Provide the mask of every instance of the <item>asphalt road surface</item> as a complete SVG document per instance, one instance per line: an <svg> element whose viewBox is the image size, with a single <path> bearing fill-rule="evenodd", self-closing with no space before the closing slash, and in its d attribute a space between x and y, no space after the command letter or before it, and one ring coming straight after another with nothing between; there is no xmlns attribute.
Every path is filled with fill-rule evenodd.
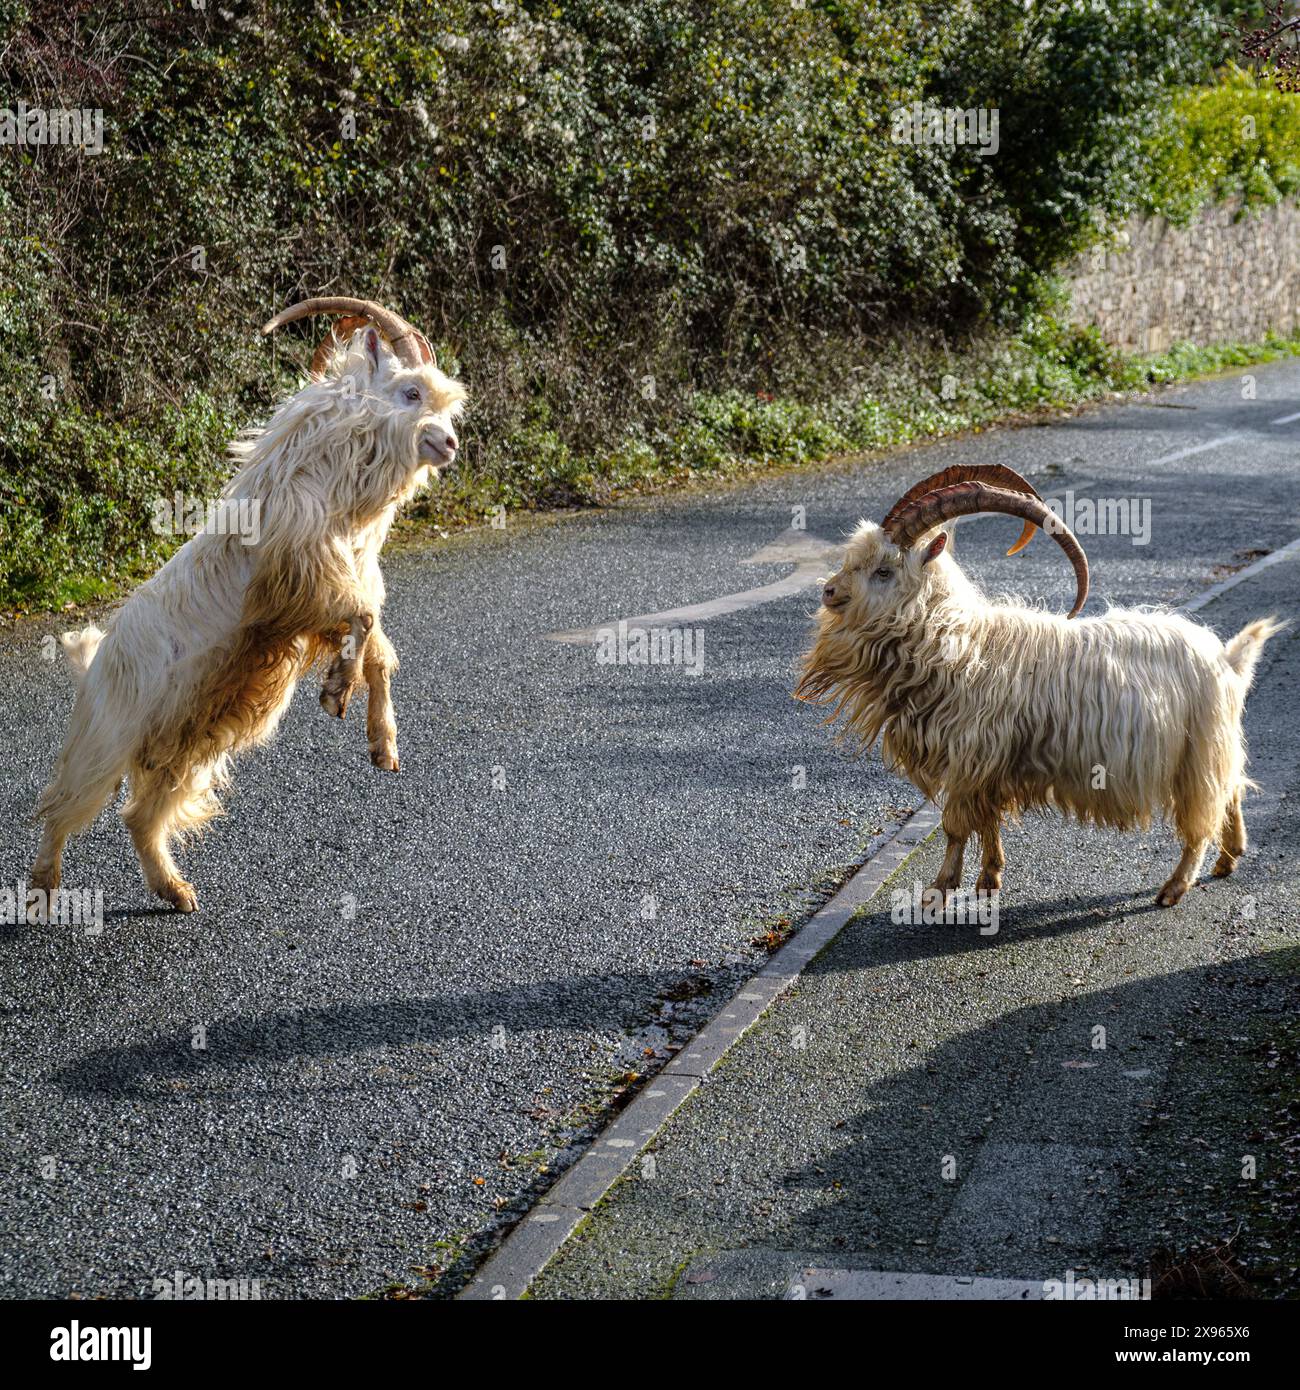
<svg viewBox="0 0 1300 1390"><path fill-rule="evenodd" d="M301 689L274 744L241 762L226 816L181 857L202 911L180 917L150 900L117 816L107 813L68 849L65 885L103 893L104 927L0 925L1 1288L8 1297L151 1296L164 1277L257 1280L261 1297L349 1297L466 1273L475 1255L574 1156L627 1073L653 1070L765 956L764 934L806 913L917 794L871 759L852 760L789 694L815 600L812 586L700 621L702 662L602 664L599 648L550 636L776 584L793 572L790 557L745 564L802 517L807 535L833 542L926 473L956 461L1010 463L1048 495L1149 500L1150 535L1084 536L1095 576L1090 612L1109 602L1179 602L1300 533L1300 364L1256 367L1253 401L1237 375L1063 420L501 532L391 558L385 623L404 663L393 685L403 771L395 778L368 765L361 708L338 725ZM1050 1267L942 1215L1000 1189L999 1175L1057 1164L1080 1174L1132 1166L1134 1111L1175 1083L1175 1024L1192 1004L1218 1019L1261 1011L1214 975L1271 957L1294 930L1295 825L1285 832L1297 781L1294 632L1272 642L1250 710L1261 792L1247 804L1254 849L1233 883L1195 890L1169 914L1144 910L1176 856L1167 833L1125 838L1037 822L1008 838L1002 931L983 950L875 918L856 926L749 1040L747 1099L713 1085L664 1139L693 1156L656 1187L643 1226L598 1228L542 1281L554 1295L751 1287L755 1269L724 1260L690 1285L679 1276L700 1254L763 1245L876 1268L1037 1275L1090 1253L1070 1246ZM3 885L18 889L36 844L26 819L60 741L73 696L64 673L41 652L53 624L23 624L0 639ZM1048 541L1002 559L1018 523L990 517L960 527L957 554L986 583L1067 605L1070 569ZM1296 566L1280 565L1236 587L1201 615L1225 634L1259 611L1296 611ZM936 1147L955 1155L961 1181L899 1199L886 1231L871 1225L906 1170L934 1167ZM1075 1034L1099 1020L1118 1030L1135 1091L1103 1069L1064 1066L1093 1056ZM764 1034L789 1007L806 1009L820 1046L792 1054ZM825 1122L851 1125L824 1175L827 1134L813 1126L820 1086ZM755 1188L738 1206L714 1177L744 1168ZM1002 1225L1041 1217L1045 1176ZM1054 1030L1031 1073L1020 1041L1026 1029ZM779 1253L764 1288L784 1289L791 1261ZM927 1119L910 1111L918 1087L937 1091ZM1078 1224L1082 1248L1113 1226ZM1261 914L1242 923L1241 896L1255 895Z"/></svg>

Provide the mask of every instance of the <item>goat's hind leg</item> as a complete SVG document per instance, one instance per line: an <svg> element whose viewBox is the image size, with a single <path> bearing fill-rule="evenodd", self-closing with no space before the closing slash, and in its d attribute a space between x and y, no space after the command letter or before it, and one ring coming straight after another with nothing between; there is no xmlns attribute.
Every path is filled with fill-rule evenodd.
<svg viewBox="0 0 1300 1390"><path fill-rule="evenodd" d="M165 769L137 766L131 773L132 795L122 815L129 830L149 889L185 914L198 909L195 887L183 878L169 851L172 837L181 831L197 829L219 810L211 789L214 777L214 766L206 764L189 769L177 777Z"/></svg>
<svg viewBox="0 0 1300 1390"><path fill-rule="evenodd" d="M1205 796L1204 789L1206 783L1213 780L1213 765L1206 767L1205 759L1189 759L1180 771L1179 782L1175 789L1173 823L1184 850L1173 873L1156 897L1156 905L1163 907L1175 906L1198 877L1207 848L1214 835L1221 832L1231 815L1233 799Z"/></svg>
<svg viewBox="0 0 1300 1390"><path fill-rule="evenodd" d="M1199 873L1209 842L1208 838L1184 842L1182 855L1169 880L1164 884L1156 898L1157 906L1169 907L1178 903L1186 891L1195 881Z"/></svg>
<svg viewBox="0 0 1300 1390"><path fill-rule="evenodd" d="M1230 801L1219 836L1220 854L1212 870L1213 877L1223 877L1230 875L1234 870L1247 845L1247 837L1242 808L1242 792L1238 791Z"/></svg>
<svg viewBox="0 0 1300 1390"><path fill-rule="evenodd" d="M976 884L977 894L1000 891L1005 858L1000 833L1000 822L995 818L981 827L980 832L982 851L982 861L981 872Z"/></svg>
<svg viewBox="0 0 1300 1390"><path fill-rule="evenodd" d="M67 839L90 825L120 785L120 773L114 772L80 780L71 766L64 762L40 799L36 814L44 819L39 847L29 875L28 886L42 894L29 909L29 916L36 921L46 921L45 905L49 895L59 888L62 878L62 851Z"/></svg>

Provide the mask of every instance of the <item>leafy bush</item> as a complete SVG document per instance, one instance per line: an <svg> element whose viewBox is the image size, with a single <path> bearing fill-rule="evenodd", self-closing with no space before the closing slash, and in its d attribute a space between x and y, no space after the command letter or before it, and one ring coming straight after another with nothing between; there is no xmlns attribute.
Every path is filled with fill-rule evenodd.
<svg viewBox="0 0 1300 1390"><path fill-rule="evenodd" d="M465 476L436 502L440 519L472 514L488 500L526 507L586 500L612 480L719 464L720 439L760 456L829 451L854 435L812 410L902 332L970 333L1023 321L1052 266L1092 234L1095 214L1129 208L1144 116L1170 87L1203 77L1231 45L1220 22L1237 0L974 0L938 7L915 0L491 0L231 0L197 9L181 0L142 0L109 17L91 0L0 0L0 79L8 102L105 110L105 150L95 157L58 147L0 149L0 440L6 481L0 495L0 586L13 600L46 601L154 563L161 543L148 530L151 491L213 489L224 475L220 445L292 383L303 345L259 340L255 326L288 301L323 290L388 299L424 328L472 389ZM893 114L913 104L999 109L999 153L894 141Z"/></svg>
<svg viewBox="0 0 1300 1390"><path fill-rule="evenodd" d="M1300 93L1281 91L1273 82L1231 65L1217 85L1181 93L1148 145L1143 158L1152 173L1151 185L1142 198L1143 209L1185 226L1206 203L1241 198L1244 207L1273 205L1300 190Z"/></svg>

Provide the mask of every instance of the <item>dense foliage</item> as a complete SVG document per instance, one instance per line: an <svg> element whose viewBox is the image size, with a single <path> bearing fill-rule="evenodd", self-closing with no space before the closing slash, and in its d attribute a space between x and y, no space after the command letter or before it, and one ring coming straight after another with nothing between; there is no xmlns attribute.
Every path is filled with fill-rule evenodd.
<svg viewBox="0 0 1300 1390"><path fill-rule="evenodd" d="M167 543L148 531L148 496L217 486L224 441L288 384L298 345L266 346L255 327L278 307L307 292L359 293L389 300L421 325L472 387L466 476L440 505L472 511L493 500L526 506L593 496L609 459L686 457L708 400L761 390L809 400L855 378L899 331L958 333L1023 322L1051 268L1139 200L1145 131L1173 88L1203 80L1232 47L1233 0L959 0L935 5L913 0L314 0L140 0L121 11L86 0L0 0L0 104L104 109L104 152L33 146L0 150L0 592L43 601L154 563ZM998 152L895 140L895 113L913 105L997 110Z"/></svg>
<svg viewBox="0 0 1300 1390"><path fill-rule="evenodd" d="M1272 205L1300 191L1300 92L1283 91L1271 81L1260 80L1247 71L1231 66L1218 84L1181 93L1167 119L1161 121L1145 153L1144 164L1151 172L1150 186L1142 198L1143 210L1159 213L1180 224L1188 223L1206 203L1240 199L1244 209Z"/></svg>

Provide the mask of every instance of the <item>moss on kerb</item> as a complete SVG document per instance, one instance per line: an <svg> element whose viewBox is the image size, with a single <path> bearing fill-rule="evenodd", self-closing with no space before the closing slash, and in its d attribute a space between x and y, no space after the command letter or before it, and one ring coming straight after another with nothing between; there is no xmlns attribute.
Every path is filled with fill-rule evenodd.
<svg viewBox="0 0 1300 1390"><path fill-rule="evenodd" d="M692 1256L682 1260L672 1271L656 1297L664 1301L671 1300L674 1295L678 1284L696 1257Z"/></svg>

